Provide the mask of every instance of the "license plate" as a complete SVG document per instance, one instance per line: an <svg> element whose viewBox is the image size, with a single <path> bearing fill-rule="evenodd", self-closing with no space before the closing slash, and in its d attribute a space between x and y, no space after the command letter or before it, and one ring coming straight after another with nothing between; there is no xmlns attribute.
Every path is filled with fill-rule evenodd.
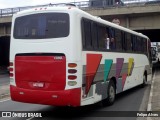
<svg viewBox="0 0 160 120"><path fill-rule="evenodd" d="M44 87L44 83L42 83L36 82L32 84L34 86L32 87L37 87L41 88Z"/></svg>

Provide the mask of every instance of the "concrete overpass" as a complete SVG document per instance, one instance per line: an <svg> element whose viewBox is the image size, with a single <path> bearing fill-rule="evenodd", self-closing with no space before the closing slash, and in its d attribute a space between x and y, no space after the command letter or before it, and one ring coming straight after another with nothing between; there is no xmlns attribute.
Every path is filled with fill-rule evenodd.
<svg viewBox="0 0 160 120"><path fill-rule="evenodd" d="M80 8L91 14L96 16L100 16L101 18L112 22L113 21L118 21L118 23L122 26L126 27L130 29L135 30L142 33L146 35L150 38L152 42L160 42L160 17L160 4L145 5L144 3L144 5L128 6L113 6L109 7L107 6L103 6L103 8L84 7ZM12 9L1 10L0 8L0 59L0 66L8 66L9 62L9 45L10 41L11 25L12 14L16 11L20 11L22 9L20 8L10 8Z"/></svg>
<svg viewBox="0 0 160 120"><path fill-rule="evenodd" d="M4 17L1 17L0 20L0 36L9 36L11 32L11 22L12 16L8 16Z"/></svg>
<svg viewBox="0 0 160 120"><path fill-rule="evenodd" d="M127 6L120 6L97 8L81 8L85 11L91 14L96 16L100 16L101 18L112 22L114 19L118 19L120 23L120 25L136 31L141 32L146 35L149 36L152 41L157 42L155 41L160 41L160 35L157 34L160 33L160 4L154 4L152 5L145 5ZM6 36L10 35L11 27L11 20L12 16L4 16L0 18L0 36Z"/></svg>
<svg viewBox="0 0 160 120"><path fill-rule="evenodd" d="M139 32L141 32L146 35L150 38L152 42L160 42L160 34L159 36L160 30L160 5L158 4L153 4L155 5L150 5L132 6L118 7L114 7L106 9L105 8L97 9L88 9L84 10L91 14L96 16L100 16L101 18L112 22L114 19L118 19L120 21L120 25L130 29L135 30Z"/></svg>

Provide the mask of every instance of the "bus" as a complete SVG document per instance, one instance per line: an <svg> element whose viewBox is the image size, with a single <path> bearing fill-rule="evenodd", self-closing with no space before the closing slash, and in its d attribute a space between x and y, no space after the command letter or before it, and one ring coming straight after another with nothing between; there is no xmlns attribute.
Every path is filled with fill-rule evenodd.
<svg viewBox="0 0 160 120"><path fill-rule="evenodd" d="M150 41L148 37L142 34L133 31L89 14L75 7L69 6L57 6L55 7L48 7L34 8L19 12L13 15L12 22L11 34L10 57L10 89L11 99L14 101L29 103L50 105L57 106L72 106L74 107L92 104L99 102L103 103L103 105L112 105L115 101L116 94L120 93L136 86L141 85L146 85L151 78L152 71L151 48Z"/></svg>
<svg viewBox="0 0 160 120"><path fill-rule="evenodd" d="M155 45L151 45L151 50L152 48L151 52L152 50L152 62L153 64L158 63L159 63L160 59L160 56L158 51L158 47Z"/></svg>

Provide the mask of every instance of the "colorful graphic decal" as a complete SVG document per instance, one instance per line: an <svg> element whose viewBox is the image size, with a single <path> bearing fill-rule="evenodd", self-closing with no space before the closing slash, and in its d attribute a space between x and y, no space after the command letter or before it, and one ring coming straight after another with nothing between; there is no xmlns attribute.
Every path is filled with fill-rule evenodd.
<svg viewBox="0 0 160 120"><path fill-rule="evenodd" d="M127 64L127 63L124 63L124 58L117 58L116 61L116 69L115 67L116 71L115 76L116 76L117 84L117 93L121 92L121 90L122 92L126 81L127 76L130 76L132 74L132 70L134 65L134 60L133 58L129 58L128 60L128 65L129 66L122 66L126 64ZM111 70L111 68L114 69L112 68L113 60L111 59L105 59L104 74L104 81L111 79L109 78L109 74ZM127 70L128 71L122 69L127 69L125 68L127 67L129 69ZM124 73L124 71L125 71L127 72ZM121 71L123 70L123 72Z"/></svg>
<svg viewBox="0 0 160 120"><path fill-rule="evenodd" d="M89 91L92 83L96 74L102 58L102 54L87 54L87 58L86 65L87 63L86 68L86 87L85 94L88 94Z"/></svg>
<svg viewBox="0 0 160 120"><path fill-rule="evenodd" d="M115 64L113 64L113 60L111 59L105 59L104 62L104 81L105 81L109 80L111 76L115 76L117 81L117 93L122 92L124 88L124 87L127 77L131 75L134 65L134 60L133 58L129 58L128 61L128 63L124 63L124 58L117 58ZM86 59L86 74L85 81L86 85L85 90L85 94L88 94L89 91L94 79L100 64L102 58L102 54L87 54Z"/></svg>
<svg viewBox="0 0 160 120"><path fill-rule="evenodd" d="M112 59L107 59L105 60L104 73L104 81L108 80L108 76L111 69L111 68L113 61Z"/></svg>
<svg viewBox="0 0 160 120"><path fill-rule="evenodd" d="M122 88L124 88L124 85L126 81L127 75L128 74L123 74L122 77Z"/></svg>
<svg viewBox="0 0 160 120"><path fill-rule="evenodd" d="M116 69L116 79L118 80L119 77L121 72L124 61L124 58L117 58Z"/></svg>
<svg viewBox="0 0 160 120"><path fill-rule="evenodd" d="M131 73L131 69L133 65L134 59L133 58L129 58L128 65L128 77Z"/></svg>

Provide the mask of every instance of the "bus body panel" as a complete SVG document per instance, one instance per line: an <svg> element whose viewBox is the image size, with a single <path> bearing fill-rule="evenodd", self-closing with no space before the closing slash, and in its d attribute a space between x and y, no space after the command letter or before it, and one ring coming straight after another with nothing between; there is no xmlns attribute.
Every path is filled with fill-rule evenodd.
<svg viewBox="0 0 160 120"><path fill-rule="evenodd" d="M25 56L25 53L24 55L16 56L15 59L15 75L16 83L17 87L29 89L35 89L52 91L63 90L65 89L66 81L66 61L65 56L61 56L51 55L50 56L46 55L45 56L41 55L42 56L38 55L39 56L33 54L32 56L29 55Z"/></svg>
<svg viewBox="0 0 160 120"><path fill-rule="evenodd" d="M141 85L143 82L143 76L146 70L147 74L147 81L150 81L151 79L151 70L149 66L149 62L147 56L143 54L118 53L112 52L100 52L84 51L82 55L84 68L83 73L83 78L82 83L84 87L82 90L83 90L83 94L82 97L84 95L86 83L86 76L89 76L93 74L86 74L87 59L87 55L90 54L100 54L103 56L100 63L95 75L94 79L92 83L91 88L86 98L82 98L82 105L87 105L88 103L92 104L100 101L107 98L107 92L108 84L111 79L111 78L115 77L117 80L116 87L116 94L120 93L127 90L139 85ZM113 62L111 68L110 68L107 80L104 80L105 72L105 60L113 60ZM120 76L117 78L116 77L116 72L118 71L116 67L117 63L117 58L121 58L124 59L123 63L121 70ZM132 69L129 75L128 76L129 66L129 60L131 57L134 61L133 62ZM127 77L124 79L122 78L124 74Z"/></svg>
<svg viewBox="0 0 160 120"><path fill-rule="evenodd" d="M70 28L69 35L66 37L42 39L15 39L13 35L14 28L14 24L12 24L12 29L10 55L10 61L13 65L9 68L13 68L12 75L14 76L10 77L11 83L10 81L11 87L11 96L12 100L22 102L53 105L58 106L81 106L81 88L82 84L81 80L82 78L81 74L82 72L81 67L80 56L81 52L80 45L74 46L77 42L76 40L80 41L79 35L75 29L74 31L74 26L70 24ZM59 10L54 11L52 10L44 11L32 11L28 13L23 13L14 15L12 19L12 23L15 23L16 18L25 16L31 14L48 13L65 13L69 14L70 22L76 25L77 21L75 21L77 13L73 11L67 12L69 11ZM71 63L75 63L77 66L74 68L67 67ZM76 80L70 80L69 77L73 75L76 76ZM73 69L77 71L77 72L73 74L68 71ZM59 55L63 54L62 60L59 60ZM78 52L74 50L78 48ZM58 57L56 61L54 57ZM79 36L75 37L76 33ZM53 55L51 56L47 54Z"/></svg>
<svg viewBox="0 0 160 120"><path fill-rule="evenodd" d="M143 83L143 76L145 71L147 71L148 76L151 75L150 70L150 64L146 54L129 53L94 49L89 51L83 48L82 24L81 21L84 18L91 19L100 24L107 25L112 27L147 39L147 37L143 35L124 28L90 15L76 8L69 8L71 7L63 8L48 8L48 9L44 11L36 11L32 10L20 13L14 16L13 17L13 22L14 24L16 18L32 14L47 13L65 13L69 14L70 23L69 27L70 27L69 35L66 37L55 38L39 39L16 39L13 37L14 25L12 23L12 30L10 56L10 62L14 64L11 66L13 75L10 79L11 98L16 101L30 103L43 104L59 106L81 106L95 103L107 98L108 97L107 92L109 81L112 77L116 78L116 94L141 84ZM58 54L63 55L62 60L55 60L54 57ZM69 79L69 76L75 77L77 78L73 80ZM72 63L77 65L74 67L69 67ZM51 84L50 88L46 88L48 84ZM33 54L30 56L26 56L26 54ZM77 71L74 73L68 71L70 71ZM94 59L97 55L99 57ZM50 21L54 23L56 21ZM47 54L53 54L51 56ZM44 85L44 87L40 88Z"/></svg>
<svg viewBox="0 0 160 120"><path fill-rule="evenodd" d="M22 102L38 104L52 105L57 106L72 106L77 107L75 106L80 106L81 103L80 98L81 90L80 88L76 88L71 90L67 90L53 91L48 91L36 90L26 89L20 88L12 85L10 86L11 96L12 100Z"/></svg>

